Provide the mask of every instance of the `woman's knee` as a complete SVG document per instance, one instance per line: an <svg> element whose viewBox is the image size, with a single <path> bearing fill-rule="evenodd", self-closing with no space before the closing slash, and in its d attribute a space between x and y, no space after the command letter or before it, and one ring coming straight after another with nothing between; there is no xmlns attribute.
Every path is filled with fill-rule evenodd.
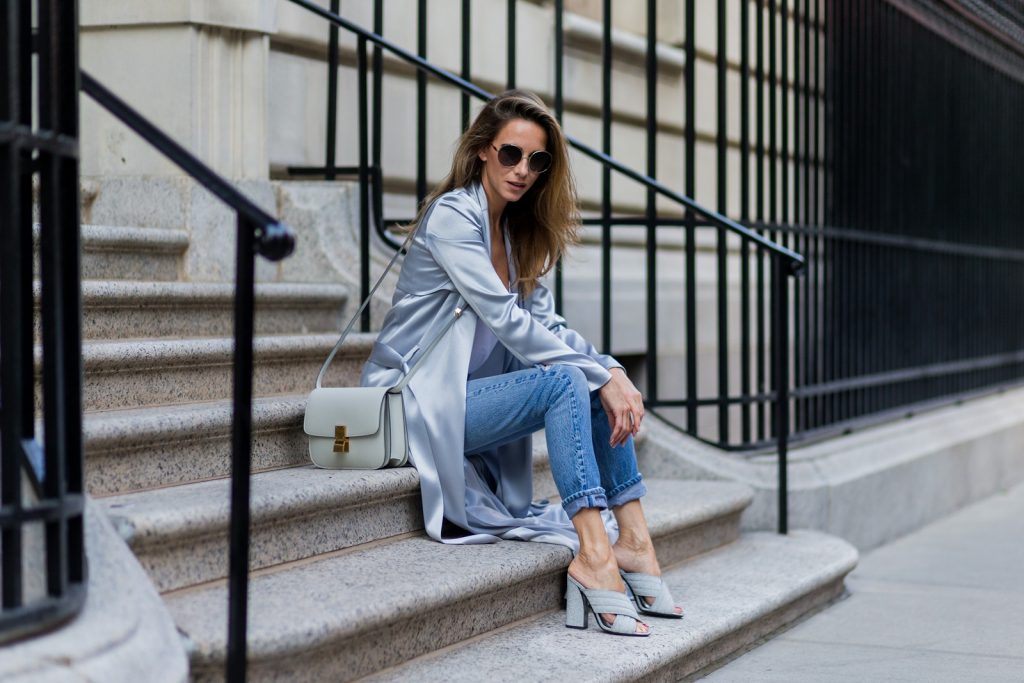
<svg viewBox="0 0 1024 683"><path fill-rule="evenodd" d="M554 374L563 380L562 388L564 393L570 393L580 398L584 405L588 405L590 401L589 383L583 371L579 368L575 366L560 364L555 364L549 368Z"/></svg>

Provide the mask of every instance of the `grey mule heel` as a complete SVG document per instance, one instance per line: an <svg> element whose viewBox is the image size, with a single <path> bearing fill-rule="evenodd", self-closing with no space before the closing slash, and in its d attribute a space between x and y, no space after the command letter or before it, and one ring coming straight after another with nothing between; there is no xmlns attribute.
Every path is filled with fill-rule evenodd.
<svg viewBox="0 0 1024 683"><path fill-rule="evenodd" d="M617 635L634 636L648 636L649 632L637 632L636 628L639 621L638 614L624 594L620 592L586 588L568 575L566 593L566 627L584 629L588 628L589 613L592 612L600 628L606 632ZM601 618L599 614L613 614L618 615L610 626Z"/></svg>
<svg viewBox="0 0 1024 683"><path fill-rule="evenodd" d="M672 618L682 618L683 614L675 612L675 603L669 590L660 577L642 573L633 573L620 570L620 574L627 585L628 591L633 597L637 610L641 613L654 616ZM653 598L655 602L648 604L643 598Z"/></svg>

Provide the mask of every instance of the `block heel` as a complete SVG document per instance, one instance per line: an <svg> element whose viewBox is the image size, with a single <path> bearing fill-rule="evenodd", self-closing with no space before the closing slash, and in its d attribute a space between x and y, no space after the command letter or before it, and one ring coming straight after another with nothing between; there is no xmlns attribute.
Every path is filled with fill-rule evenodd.
<svg viewBox="0 0 1024 683"><path fill-rule="evenodd" d="M589 618L586 602L580 587L571 579L567 581L566 596L566 626L570 628L583 629L587 629Z"/></svg>

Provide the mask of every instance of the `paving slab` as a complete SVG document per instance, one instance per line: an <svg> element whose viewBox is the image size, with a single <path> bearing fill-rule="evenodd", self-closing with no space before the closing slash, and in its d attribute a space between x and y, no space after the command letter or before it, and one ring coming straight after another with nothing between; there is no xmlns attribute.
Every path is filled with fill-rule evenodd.
<svg viewBox="0 0 1024 683"><path fill-rule="evenodd" d="M769 659L757 658L746 662L748 655L739 660L744 666L736 667L737 661L701 680L752 683L797 683L803 681L818 683L1018 683L1024 679L1020 659L915 650L800 641L799 647L789 647L776 653Z"/></svg>
<svg viewBox="0 0 1024 683"><path fill-rule="evenodd" d="M1021 581L1024 554L1024 485L993 496L865 556L856 571L847 580L849 594L844 600L706 676L705 680L719 682L748 681L942 681L1024 681L1024 585Z"/></svg>

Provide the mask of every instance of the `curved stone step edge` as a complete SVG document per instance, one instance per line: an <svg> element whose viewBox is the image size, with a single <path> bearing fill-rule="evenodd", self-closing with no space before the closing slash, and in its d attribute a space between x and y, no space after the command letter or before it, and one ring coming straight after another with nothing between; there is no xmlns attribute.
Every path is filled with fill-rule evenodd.
<svg viewBox="0 0 1024 683"><path fill-rule="evenodd" d="M0 679L8 683L35 683L61 681L103 681L107 683L182 683L188 680L188 657L169 613L144 572L94 501L87 497L84 519L85 549L89 568L84 606L76 616L54 628L26 639L4 644L0 658Z"/></svg>
<svg viewBox="0 0 1024 683"><path fill-rule="evenodd" d="M564 612L559 610L441 653L426 655L361 680L376 683L407 681L464 683L473 680L479 662L487 662L489 680L497 682L540 681L563 681L577 678L581 661L587 663L588 680L601 681L639 680L679 680L704 670L842 593L845 576L857 565L857 551L843 540L814 531L796 531L785 537L763 532L745 534L735 543L666 571L663 577L675 596L686 605L687 616L682 620L653 619L651 637L631 640L628 647L612 647L605 635L594 632L593 621L589 631L573 631L564 627ZM531 659L521 657L522 652L544 652L544 656Z"/></svg>
<svg viewBox="0 0 1024 683"><path fill-rule="evenodd" d="M250 670L261 665L292 667L321 653L334 660L339 652L349 652L352 661L341 662L349 679L558 606L564 589L564 570L572 556L567 548L550 544L512 541L470 546L445 545L420 537L380 544L255 575L250 581ZM659 555L666 528L688 518L691 534L700 539L712 508L741 508L749 502L749 488L732 484L697 482L650 481L653 500L646 510ZM221 582L164 596L180 629L191 641L193 672L200 681L202 667L219 667L225 652L226 585ZM720 499L723 503L695 505L690 515L679 513L680 500L701 495ZM377 629L403 648L379 648L380 639L369 637ZM367 657L384 659L361 671ZM711 542L695 550L698 554L722 544ZM334 676L310 669L310 675Z"/></svg>

